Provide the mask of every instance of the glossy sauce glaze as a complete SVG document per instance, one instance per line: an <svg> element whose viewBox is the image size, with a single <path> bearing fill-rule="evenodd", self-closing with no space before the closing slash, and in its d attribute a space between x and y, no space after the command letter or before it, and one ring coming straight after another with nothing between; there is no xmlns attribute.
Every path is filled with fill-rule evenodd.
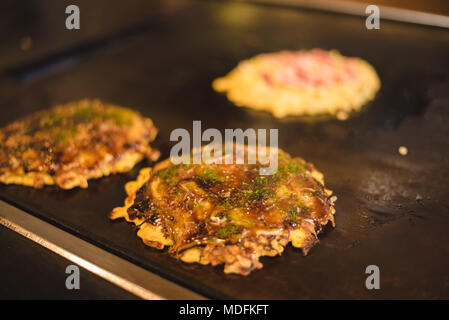
<svg viewBox="0 0 449 320"><path fill-rule="evenodd" d="M305 221L311 222L317 233L332 217L333 209L329 191L325 189L319 176L315 177L313 172L317 172L312 165L299 158L293 158L279 150L279 170L273 175L259 175L260 164L224 165L213 164L191 165L170 165L153 173L147 183L138 190L133 204L128 208L127 213L131 219L142 218L147 222L162 227L167 237L175 241L170 251L177 252L198 244L239 243L244 237L254 237L261 230L269 232L295 229Z"/></svg>

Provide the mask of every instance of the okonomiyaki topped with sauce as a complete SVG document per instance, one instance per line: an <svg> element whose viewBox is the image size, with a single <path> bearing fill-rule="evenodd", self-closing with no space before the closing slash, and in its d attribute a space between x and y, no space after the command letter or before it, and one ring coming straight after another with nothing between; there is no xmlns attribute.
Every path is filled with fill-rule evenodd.
<svg viewBox="0 0 449 320"><path fill-rule="evenodd" d="M170 159L160 162L153 168L142 168L137 179L126 184L125 188L127 195L124 206L115 208L110 215L111 219L123 218L139 227L137 234L145 244L157 249L168 248L168 253L188 263L195 263L216 265L224 264L224 272L247 275L253 270L263 268L259 258L263 256L275 256L282 253L286 245L291 242L294 247L301 248L304 256L318 240L317 235L329 221L334 225L333 216L335 212L333 204L336 198L331 191L325 188L322 174L311 164L298 157L294 158L279 149L278 156L278 169L274 175L260 175L259 170L262 165L258 162L254 164L173 164Z"/></svg>
<svg viewBox="0 0 449 320"><path fill-rule="evenodd" d="M37 188L54 184L63 189L69 189L79 186L85 189L88 185L87 179L97 178L114 173L130 171L135 164L145 157L156 161L160 153L148 144L156 137L157 130L150 119L142 117L139 113L126 108L104 103L98 100L82 100L44 110L15 121L0 130L0 182L7 184L20 184Z"/></svg>

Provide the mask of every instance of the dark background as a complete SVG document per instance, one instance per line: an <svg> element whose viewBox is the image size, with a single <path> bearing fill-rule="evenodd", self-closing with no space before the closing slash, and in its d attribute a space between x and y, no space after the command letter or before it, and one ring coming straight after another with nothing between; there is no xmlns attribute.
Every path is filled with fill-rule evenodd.
<svg viewBox="0 0 449 320"><path fill-rule="evenodd" d="M129 1L125 4L120 1L30 1L24 2L6 1L0 22L0 125L39 109L82 98L96 98L136 109L153 119L160 132L155 143L166 158L173 143L169 141L170 132L177 127L191 129L193 120L201 120L204 128L279 128L279 147L314 163L325 175L326 184L338 197L335 229L327 228L320 238L321 242L305 257L290 245L281 257L261 259L265 267L247 277L223 274L222 267L215 267L185 264L142 244L131 224L106 219L110 210L124 201L124 183L135 178L143 163L127 174L117 175L90 182L88 190L61 191L51 186L40 190L17 186L0 186L0 197L57 226L150 270L212 298L257 298L264 299L345 298L449 298L449 140L449 34L447 30L381 20L381 30L366 30L364 18L307 10L219 1ZM259 53L288 49L309 49L315 47L340 50L343 55L363 57L375 67L382 81L382 87L375 100L360 113L343 122L329 118L296 118L276 119L265 113L238 108L211 89L212 79L225 74L241 60ZM65 6L77 3L81 12L81 30L65 30ZM372 263L380 267L382 289L369 291L365 287L365 267ZM398 146L406 146L410 152L404 157L398 153ZM6 262L0 262L0 267L7 268Z"/></svg>

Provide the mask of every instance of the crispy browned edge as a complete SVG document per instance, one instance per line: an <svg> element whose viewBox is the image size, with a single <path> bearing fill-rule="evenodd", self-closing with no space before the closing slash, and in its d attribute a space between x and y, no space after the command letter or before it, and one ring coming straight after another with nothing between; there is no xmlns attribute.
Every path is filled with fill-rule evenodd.
<svg viewBox="0 0 449 320"><path fill-rule="evenodd" d="M255 246L257 254L252 260L239 254L235 244L220 246L212 256L212 251L205 252L205 248L195 246L182 252L179 258L186 263L194 263L218 265L218 264L225 263L224 273L235 273L244 275L248 275L252 270L262 268L263 265L259 262L259 257L264 256L274 256L282 254L285 247L290 241L294 247L301 248L303 255L307 255L309 251L315 244L319 242L315 227L312 223L304 223L298 228L291 231L285 230L273 239L268 245L268 250L266 244L263 246L257 243L250 243L249 246ZM146 222L144 218L131 219L126 211L134 202L137 190L149 181L153 173L163 169L172 165L169 158L155 165L154 169L148 167L141 170L136 180L126 183L125 188L127 196L125 200L124 206L114 208L108 217L112 220L123 218L139 227L137 234L146 245L161 250L165 247L173 244L172 240L164 233L161 226L156 226ZM336 211L332 205L330 214L328 218L323 224L324 225L331 221L333 227L335 227L334 215ZM312 175L323 184L323 174L313 168ZM326 189L327 196L331 196L332 191ZM331 199L332 204L336 199L335 195ZM152 185L152 191L156 188ZM158 179L155 180L157 184Z"/></svg>
<svg viewBox="0 0 449 320"><path fill-rule="evenodd" d="M54 177L45 172L31 172L23 174L6 173L0 176L0 182L6 184L17 184L36 188L39 185L56 185L63 189L72 189L76 187L88 188L88 180L100 178L115 173L121 173L129 171L146 156L152 161L156 161L160 157L160 152L148 145L146 153L140 152L127 152L122 154L121 157L112 164L107 161L101 163L95 168L84 173L68 172L58 177ZM151 131L151 135L149 139L149 143L155 139L158 130L154 125L151 119L140 115L143 125L147 126ZM66 105L79 104L88 101L88 98L80 101L67 104ZM96 98L93 102L100 103L104 103ZM65 105L60 105L52 108L59 108Z"/></svg>

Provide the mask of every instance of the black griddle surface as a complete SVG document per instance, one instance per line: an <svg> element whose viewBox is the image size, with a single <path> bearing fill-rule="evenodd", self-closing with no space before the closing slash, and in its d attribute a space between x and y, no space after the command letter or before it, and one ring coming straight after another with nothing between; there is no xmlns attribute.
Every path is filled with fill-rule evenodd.
<svg viewBox="0 0 449 320"><path fill-rule="evenodd" d="M0 186L0 198L74 234L165 277L212 298L298 299L311 298L449 298L449 139L449 31L383 21L380 30L365 30L364 18L318 12L234 3L201 1L169 6L154 18L151 28L140 34L128 37L118 45L89 54L76 64L49 74L43 74L29 82L11 78L7 90L0 91L1 125L36 110L56 104L88 97L135 108L153 119L160 132L155 144L166 159L173 144L168 137L174 128L192 129L192 120L201 120L203 129L210 128L279 128L279 147L296 156L300 156L313 163L325 174L326 185L338 196L335 229L326 228L318 245L305 257L290 245L281 257L262 258L263 268L246 277L224 274L221 267L184 264L157 250L144 246L136 235L136 228L123 221L109 221L107 215L114 206L122 205L125 195L124 184L137 176L138 170L147 164L143 163L127 174L116 175L89 182L89 188L64 191L49 187L39 190L18 186ZM372 63L380 75L382 87L375 100L359 114L344 122L332 119L315 120L300 118L276 119L267 114L238 108L211 89L211 80L225 74L241 60L262 52L316 47L340 50L344 55L361 57ZM381 290L365 289L365 268L372 264L379 266L381 274ZM408 147L408 156L399 155L398 146Z"/></svg>
<svg viewBox="0 0 449 320"><path fill-rule="evenodd" d="M77 290L68 290L65 285L65 281L69 275L65 273L66 268L73 263L42 246L3 226L0 226L0 236L3 242L0 248L0 255L7 258L3 259L0 265L0 295L3 299L74 299L83 300L106 299L139 299L125 290L90 272L80 267L80 288Z"/></svg>

